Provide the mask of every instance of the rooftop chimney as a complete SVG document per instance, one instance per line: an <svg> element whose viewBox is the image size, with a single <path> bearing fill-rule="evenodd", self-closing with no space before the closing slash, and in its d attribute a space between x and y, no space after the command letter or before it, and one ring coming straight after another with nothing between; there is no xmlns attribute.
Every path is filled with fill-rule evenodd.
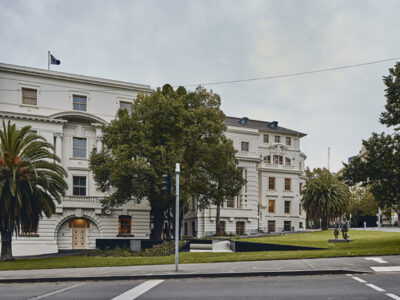
<svg viewBox="0 0 400 300"><path fill-rule="evenodd" d="M274 121L270 123L269 126L271 129L276 129L278 126L278 121Z"/></svg>

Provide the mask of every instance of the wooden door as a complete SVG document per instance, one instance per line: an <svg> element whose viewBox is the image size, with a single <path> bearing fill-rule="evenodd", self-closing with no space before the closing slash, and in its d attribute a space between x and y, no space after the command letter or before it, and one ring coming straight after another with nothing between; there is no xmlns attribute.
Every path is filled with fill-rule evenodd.
<svg viewBox="0 0 400 300"><path fill-rule="evenodd" d="M72 230L72 249L86 249L86 233L87 229L84 227L73 227Z"/></svg>

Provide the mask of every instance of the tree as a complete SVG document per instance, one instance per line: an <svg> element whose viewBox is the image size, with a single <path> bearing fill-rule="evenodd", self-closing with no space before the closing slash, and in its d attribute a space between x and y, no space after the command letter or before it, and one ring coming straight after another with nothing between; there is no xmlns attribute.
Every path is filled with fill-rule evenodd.
<svg viewBox="0 0 400 300"><path fill-rule="evenodd" d="M21 230L24 232L31 232L36 231L39 220L44 214L49 218L55 210L54 200L60 202L65 190L67 189L67 184L64 179L67 176L65 170L58 164L60 160L54 153L52 145L46 142L44 138L30 132L30 125L17 130L16 125L8 122L7 127L3 120L3 128L0 132L0 227L2 244L1 253L1 261L13 260L12 251L12 234L15 230L16 234Z"/></svg>
<svg viewBox="0 0 400 300"><path fill-rule="evenodd" d="M399 130L400 120L400 62L397 62L394 68L389 69L389 75L384 77L383 80L386 87L385 92L386 100L385 111L381 113L380 122L388 127L393 127L394 132L390 135L383 132L381 134L373 133L371 137L367 140L363 140L363 144L366 150L366 154L362 157L358 157L348 164L344 164L345 168L343 172L342 177L350 186L360 182L363 186L369 186L371 192L382 209L387 210L393 209L400 213L400 134Z"/></svg>
<svg viewBox="0 0 400 300"><path fill-rule="evenodd" d="M349 216L351 215L351 219L352 223L356 226L362 226L364 221L370 224L367 226L375 226L376 222L376 215L378 211L378 204L371 192L369 186L365 187L359 186L354 186L350 188L351 194L348 206L346 210L346 215Z"/></svg>
<svg viewBox="0 0 400 300"><path fill-rule="evenodd" d="M223 122L226 117L220 109L221 102L219 96L200 87L193 92L187 92L182 86L175 90L169 85L164 85L163 89L158 89L149 96L139 95L132 105L132 112L129 116L126 110L119 110L117 118L108 125L103 127L103 150L99 152L93 151L90 160L90 165L95 179L101 190L107 194L103 201L103 206L107 208L121 205L133 199L139 202L145 199L149 201L154 222L154 227L151 239L161 240L165 212L168 208L173 206L174 197L166 194L162 189L163 175L169 173L173 174L176 162L181 163L180 207L183 208L189 199L194 198L205 204L212 203L209 180L212 177L206 167L211 165L207 161L211 159L209 150L218 147L224 140L224 132L226 128Z"/></svg>
<svg viewBox="0 0 400 300"><path fill-rule="evenodd" d="M231 142L224 137L221 143L209 149L204 158L204 168L205 172L208 176L207 180L208 188L207 197L201 200L205 201L204 203L200 203L200 206L208 206L210 203L210 199L212 204L216 205L216 233L217 235L221 234L220 221L220 211L222 203L229 198L232 198L236 196L245 183L243 176L243 170L237 167L237 161L235 156L236 152Z"/></svg>
<svg viewBox="0 0 400 300"><path fill-rule="evenodd" d="M322 221L321 227L325 230L328 224L328 219L330 219L341 216L344 212L350 196L349 188L334 175L324 168L325 169L315 169L311 173L308 169L306 173L307 177L307 181L303 190L302 191L302 205L307 212L307 216L317 222L320 220Z"/></svg>

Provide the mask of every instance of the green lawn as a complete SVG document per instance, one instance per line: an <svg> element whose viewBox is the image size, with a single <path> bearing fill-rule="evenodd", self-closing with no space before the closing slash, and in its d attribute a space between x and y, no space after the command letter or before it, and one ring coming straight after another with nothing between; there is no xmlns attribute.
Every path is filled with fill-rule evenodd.
<svg viewBox="0 0 400 300"><path fill-rule="evenodd" d="M283 236L239 239L244 241L281 244L324 248L324 250L294 251L276 251L254 252L232 253L180 253L180 263L195 263L218 262L259 260L290 259L355 256L400 254L400 233L395 233L371 231L349 231L350 238L355 240L349 243L328 243L328 239L333 238L333 230L319 232L292 234ZM174 255L165 257L93 257L77 256L50 258L26 259L0 263L0 270L40 269L49 268L65 268L88 267L113 266L145 265L160 264L170 264L174 263Z"/></svg>

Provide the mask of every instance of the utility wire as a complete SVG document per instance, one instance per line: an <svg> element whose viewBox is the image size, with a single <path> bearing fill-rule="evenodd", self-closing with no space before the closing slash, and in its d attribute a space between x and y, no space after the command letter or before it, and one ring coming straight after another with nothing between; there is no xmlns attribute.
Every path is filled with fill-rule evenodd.
<svg viewBox="0 0 400 300"><path fill-rule="evenodd" d="M283 74L261 77L233 80L212 82L208 82L192 84L179 85L175 85L172 87L177 87L182 86L186 87L227 84L246 82L265 80L306 75L311 74L352 68L381 63L396 60L400 60L400 56L395 58L392 58L373 61L362 63L340 66L307 71ZM131 96L129 95L124 95L119 91L124 89L113 88L109 89L85 89L56 84L52 84L48 83L32 81L32 83L40 83L53 86L60 87L69 88L65 90L61 89L45 90L47 89L40 89L40 92L75 92L78 90L82 92L96 92L119 95L120 96ZM6 79L11 80L20 81L20 79L9 78L0 76L0 79ZM18 91L18 89L0 89L0 91ZM25 80L24 80L24 82L30 82Z"/></svg>
<svg viewBox="0 0 400 300"><path fill-rule="evenodd" d="M308 71L299 72L284 74L274 75L270 76L253 78L245 79L231 80L227 81L209 82L193 84L180 85L187 87L199 86L214 85L226 84L246 82L265 80L288 77L298 76L317 73L332 71L357 67L391 61L400 59L400 57L395 57L397 58L392 58L373 61L362 63L348 65L335 67L326 68ZM177 85L173 87L178 87Z"/></svg>

